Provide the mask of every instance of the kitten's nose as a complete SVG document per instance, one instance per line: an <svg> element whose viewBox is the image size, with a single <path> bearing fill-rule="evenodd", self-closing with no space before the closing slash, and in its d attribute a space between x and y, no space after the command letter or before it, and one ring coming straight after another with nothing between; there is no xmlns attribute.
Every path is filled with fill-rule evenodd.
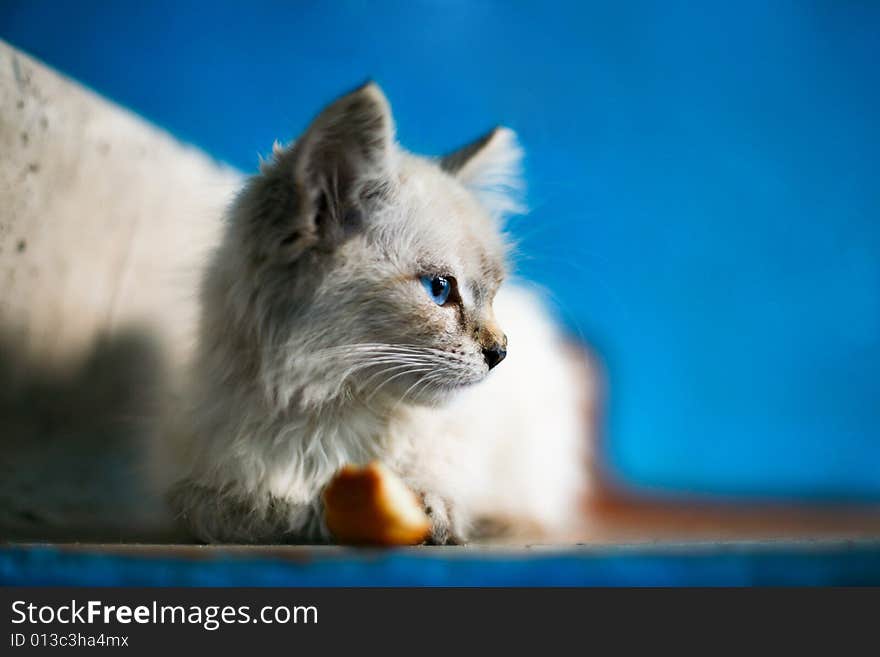
<svg viewBox="0 0 880 657"><path fill-rule="evenodd" d="M495 343L491 348L484 348L482 352L490 370L502 361L506 356L507 352L506 348L499 343Z"/></svg>

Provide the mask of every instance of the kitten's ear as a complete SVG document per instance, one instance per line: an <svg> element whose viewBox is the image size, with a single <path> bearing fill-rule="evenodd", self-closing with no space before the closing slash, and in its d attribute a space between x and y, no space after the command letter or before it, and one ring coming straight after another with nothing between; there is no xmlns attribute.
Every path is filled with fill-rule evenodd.
<svg viewBox="0 0 880 657"><path fill-rule="evenodd" d="M453 175L474 192L489 211L498 216L524 212L522 198L524 185L522 171L523 152L515 133L508 128L496 127L490 132L473 142L440 159L439 164L442 169Z"/></svg>
<svg viewBox="0 0 880 657"><path fill-rule="evenodd" d="M280 170L288 184L292 173L296 200L295 217L289 217L288 236L283 238L285 257L292 259L310 247L331 249L361 224L365 199L385 193L392 179L395 129L389 103L378 86L370 82L333 102L323 110L290 149L276 154L276 165L268 169Z"/></svg>

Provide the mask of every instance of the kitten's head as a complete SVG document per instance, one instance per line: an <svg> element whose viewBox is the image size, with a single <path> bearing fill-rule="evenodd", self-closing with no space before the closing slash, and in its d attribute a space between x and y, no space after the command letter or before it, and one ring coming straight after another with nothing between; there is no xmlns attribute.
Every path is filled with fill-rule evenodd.
<svg viewBox="0 0 880 657"><path fill-rule="evenodd" d="M247 342L259 354L254 370L276 404L319 404L342 393L419 403L436 403L455 389L481 381L506 355L507 338L493 315L492 302L505 274L508 247L501 229L502 216L517 209L521 151L511 130L499 128L445 158L429 159L409 154L396 144L390 106L378 86L370 83L328 105L299 139L288 148L275 147L273 157L247 185L233 207L227 240L215 263L221 281L206 295L206 306L223 306L215 323L232 313Z"/></svg>

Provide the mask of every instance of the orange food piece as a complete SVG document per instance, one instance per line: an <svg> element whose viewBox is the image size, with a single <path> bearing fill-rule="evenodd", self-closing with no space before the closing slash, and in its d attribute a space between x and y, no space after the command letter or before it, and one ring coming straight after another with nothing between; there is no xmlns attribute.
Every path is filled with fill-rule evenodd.
<svg viewBox="0 0 880 657"><path fill-rule="evenodd" d="M398 545L412 545L424 542L430 534L431 524L416 495L395 475L378 461L362 467L349 465L340 469L325 489L323 496L326 524L338 542L349 544L393 546Z"/></svg>

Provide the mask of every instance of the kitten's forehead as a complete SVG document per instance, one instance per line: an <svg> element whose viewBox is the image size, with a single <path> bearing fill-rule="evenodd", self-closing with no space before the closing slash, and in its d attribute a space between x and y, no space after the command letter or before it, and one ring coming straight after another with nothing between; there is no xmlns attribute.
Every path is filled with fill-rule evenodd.
<svg viewBox="0 0 880 657"><path fill-rule="evenodd" d="M479 288L475 293L480 295L485 287L494 292L505 274L507 246L498 220L490 215L465 187L430 161L406 154L401 163L396 207L389 208L387 221L392 222L410 246L412 255L428 267L447 267L452 270L446 273L466 278Z"/></svg>

